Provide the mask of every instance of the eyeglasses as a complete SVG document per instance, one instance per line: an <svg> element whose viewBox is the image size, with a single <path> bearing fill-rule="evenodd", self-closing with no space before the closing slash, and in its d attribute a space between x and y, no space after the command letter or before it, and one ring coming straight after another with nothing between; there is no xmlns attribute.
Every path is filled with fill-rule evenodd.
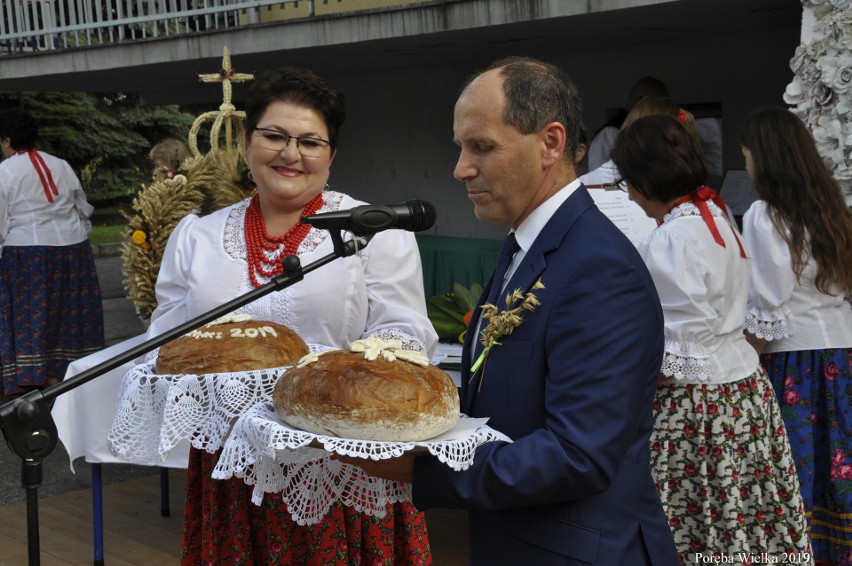
<svg viewBox="0 0 852 566"><path fill-rule="evenodd" d="M330 147L330 142L319 138L305 137L296 137L277 130L266 128L255 128L254 132L260 140L259 144L263 147L270 150L278 152L284 151L288 147L291 140L295 140L299 152L303 157L310 158L317 158L321 156L326 148Z"/></svg>
<svg viewBox="0 0 852 566"><path fill-rule="evenodd" d="M628 192L627 181L622 177L614 181L606 183L601 184L601 188L608 190L619 190L623 192Z"/></svg>

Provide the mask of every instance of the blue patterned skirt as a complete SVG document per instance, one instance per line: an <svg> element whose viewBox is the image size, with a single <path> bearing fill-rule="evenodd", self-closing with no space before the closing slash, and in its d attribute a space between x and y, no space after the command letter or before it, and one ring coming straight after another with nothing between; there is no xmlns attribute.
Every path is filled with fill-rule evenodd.
<svg viewBox="0 0 852 566"><path fill-rule="evenodd" d="M852 349L839 349L770 353L761 356L761 361L769 376L781 406L782 416L787 428L809 522L812 546L818 564L852 565L852 405Z"/></svg>
<svg viewBox="0 0 852 566"><path fill-rule="evenodd" d="M87 240L77 244L66 246L4 246L0 260L0 368L2 372L0 383L0 395L8 396L20 394L46 385L49 380L62 380L70 362L99 350L104 346L103 316L101 293L90 244Z"/></svg>

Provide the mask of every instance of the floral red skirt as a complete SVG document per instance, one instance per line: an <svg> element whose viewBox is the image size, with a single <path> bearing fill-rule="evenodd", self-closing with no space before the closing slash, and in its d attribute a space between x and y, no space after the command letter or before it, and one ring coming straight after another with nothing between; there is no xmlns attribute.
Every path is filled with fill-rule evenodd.
<svg viewBox="0 0 852 566"><path fill-rule="evenodd" d="M286 506L278 494L267 494L259 507L251 502L252 488L236 477L223 481L211 479L211 474L219 455L192 448L190 452L184 522L182 561L183 566L233 565L248 566L275 565L300 565L316 566L339 565L428 565L432 563L425 518L409 501L389 506L385 518L377 518L337 503L318 525L299 526L290 516Z"/></svg>
<svg viewBox="0 0 852 566"><path fill-rule="evenodd" d="M762 560L813 565L802 496L789 443L772 386L761 368L751 376L731 383L715 384L676 384L659 386L654 404L655 424L651 439L651 464L657 487L683 564L700 563L699 553L707 558L751 557L772 557Z"/></svg>

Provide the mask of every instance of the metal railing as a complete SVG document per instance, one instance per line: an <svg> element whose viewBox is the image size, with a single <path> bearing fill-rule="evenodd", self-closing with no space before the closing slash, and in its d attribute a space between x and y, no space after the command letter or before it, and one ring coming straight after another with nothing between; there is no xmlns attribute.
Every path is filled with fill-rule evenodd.
<svg viewBox="0 0 852 566"><path fill-rule="evenodd" d="M300 5L299 0L0 0L0 16L2 23L0 30L0 56L37 51L89 46L236 27L241 25L259 23L258 15L261 7L267 6ZM302 5L307 4L306 16L314 15L314 0L301 0Z"/></svg>

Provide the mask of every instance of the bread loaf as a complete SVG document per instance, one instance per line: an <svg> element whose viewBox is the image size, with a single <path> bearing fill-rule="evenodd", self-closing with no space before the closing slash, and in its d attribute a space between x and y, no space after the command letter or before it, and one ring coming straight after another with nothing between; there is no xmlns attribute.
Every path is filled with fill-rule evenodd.
<svg viewBox="0 0 852 566"><path fill-rule="evenodd" d="M312 355L283 374L273 391L273 404L278 415L291 426L313 433L354 439L397 442L426 440L449 430L459 418L459 400L456 387L451 378L421 355L407 351L400 351L392 341L377 347L381 355L373 357L378 341L374 340L365 351L336 350ZM402 358L416 359L417 364ZM353 344L356 349L363 341Z"/></svg>
<svg viewBox="0 0 852 566"><path fill-rule="evenodd" d="M159 351L155 366L158 374L207 374L244 371L292 365L309 352L308 346L300 336L287 327L273 322L252 320L245 315L236 315L211 323L162 346Z"/></svg>

